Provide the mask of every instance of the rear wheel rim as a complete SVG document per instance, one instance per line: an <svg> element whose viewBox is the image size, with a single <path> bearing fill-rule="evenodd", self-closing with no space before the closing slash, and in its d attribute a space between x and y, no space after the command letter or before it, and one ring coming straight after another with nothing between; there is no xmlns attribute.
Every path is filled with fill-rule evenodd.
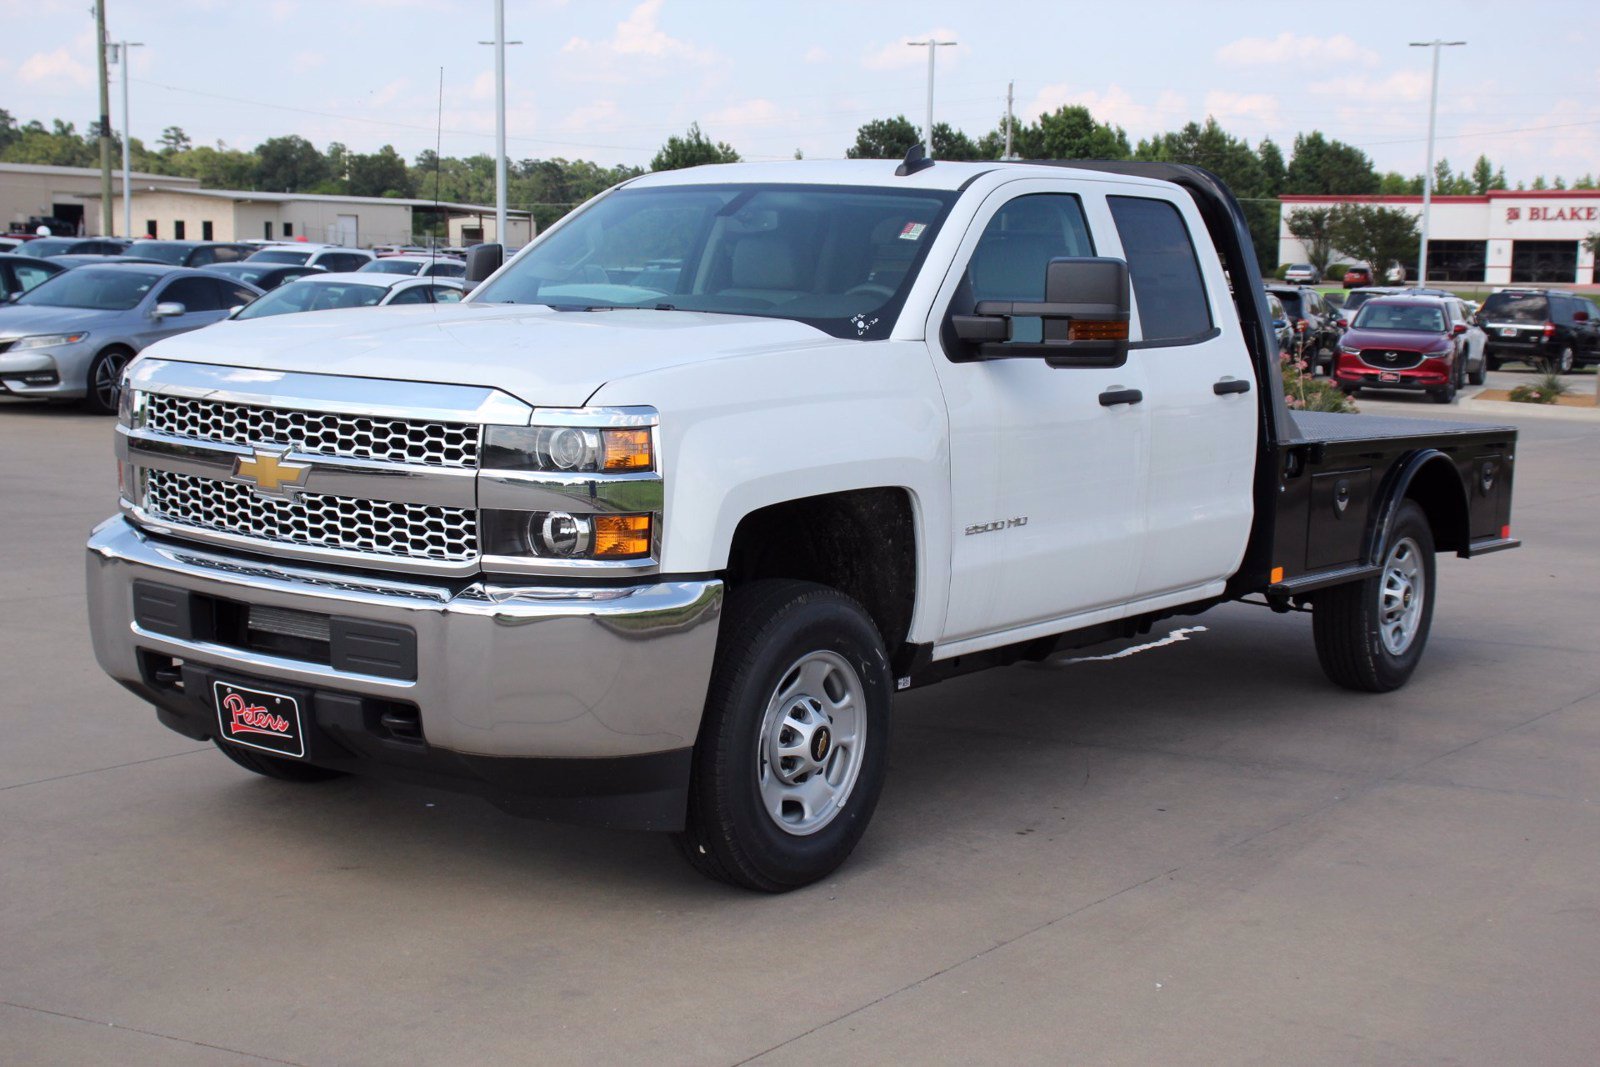
<svg viewBox="0 0 1600 1067"><path fill-rule="evenodd" d="M120 380L122 372L128 361L128 357L120 353L107 353L97 362L93 381L91 386L98 404L109 410L116 410L120 397Z"/></svg>
<svg viewBox="0 0 1600 1067"><path fill-rule="evenodd" d="M842 655L829 651L815 651L804 655L784 672L769 699L757 739L756 773L762 808L776 827L793 836L809 836L827 827L842 813L858 780L864 757L867 728L866 691L858 673Z"/></svg>
<svg viewBox="0 0 1600 1067"><path fill-rule="evenodd" d="M1422 617L1427 593L1426 576L1420 547L1411 537L1404 537L1391 547L1382 569L1378 592L1379 632L1385 647L1391 655L1403 655L1414 642Z"/></svg>

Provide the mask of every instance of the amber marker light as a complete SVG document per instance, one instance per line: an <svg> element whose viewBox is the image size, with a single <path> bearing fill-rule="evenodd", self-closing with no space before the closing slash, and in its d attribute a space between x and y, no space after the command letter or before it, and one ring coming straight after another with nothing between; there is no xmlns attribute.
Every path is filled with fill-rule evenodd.
<svg viewBox="0 0 1600 1067"><path fill-rule="evenodd" d="M1120 321L1086 320L1071 320L1068 326L1068 341L1107 341L1126 340L1129 335L1128 323Z"/></svg>
<svg viewBox="0 0 1600 1067"><path fill-rule="evenodd" d="M651 553L651 516L647 514L595 516L592 521L593 539L592 559L612 559L645 557Z"/></svg>
<svg viewBox="0 0 1600 1067"><path fill-rule="evenodd" d="M607 472L622 472L647 471L653 468L653 454L650 429L645 428L633 429L608 429L603 433L604 447L603 467Z"/></svg>
<svg viewBox="0 0 1600 1067"><path fill-rule="evenodd" d="M1280 566L1272 568L1270 575L1271 584L1277 584L1282 582L1284 577L1284 568Z"/></svg>

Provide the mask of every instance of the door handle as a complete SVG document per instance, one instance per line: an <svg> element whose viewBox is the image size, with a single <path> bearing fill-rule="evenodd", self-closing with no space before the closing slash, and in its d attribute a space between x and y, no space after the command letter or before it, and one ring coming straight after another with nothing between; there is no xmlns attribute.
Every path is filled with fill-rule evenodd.
<svg viewBox="0 0 1600 1067"><path fill-rule="evenodd" d="M1247 393L1250 389L1250 384L1248 380L1238 379L1222 379L1213 384L1213 392L1217 395L1223 395Z"/></svg>
<svg viewBox="0 0 1600 1067"><path fill-rule="evenodd" d="M1126 389L1114 388L1101 392L1098 398L1101 406L1106 407L1136 404L1142 402L1142 392L1137 389Z"/></svg>

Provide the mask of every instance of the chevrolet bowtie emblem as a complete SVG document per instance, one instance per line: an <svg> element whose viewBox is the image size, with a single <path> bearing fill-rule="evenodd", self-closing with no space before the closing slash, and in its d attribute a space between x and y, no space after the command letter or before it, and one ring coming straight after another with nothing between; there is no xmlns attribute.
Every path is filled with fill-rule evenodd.
<svg viewBox="0 0 1600 1067"><path fill-rule="evenodd" d="M288 462L282 454L275 454L257 450L252 457L238 457L235 461L233 475L234 479L252 484L258 493L280 496L287 495L283 487L300 485L311 468L310 464Z"/></svg>

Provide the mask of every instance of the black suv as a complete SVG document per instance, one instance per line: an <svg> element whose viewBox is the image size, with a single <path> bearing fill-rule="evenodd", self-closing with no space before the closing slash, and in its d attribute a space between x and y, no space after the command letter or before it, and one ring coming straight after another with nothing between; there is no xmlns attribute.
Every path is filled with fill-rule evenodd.
<svg viewBox="0 0 1600 1067"><path fill-rule="evenodd" d="M1600 310L1592 300L1571 293L1538 289L1507 289L1491 294L1484 303L1477 319L1487 335L1486 353L1487 367L1493 371L1506 361L1520 361L1542 369L1570 372L1576 365L1600 363Z"/></svg>
<svg viewBox="0 0 1600 1067"><path fill-rule="evenodd" d="M1332 372L1342 331L1338 324L1340 316L1314 288L1283 284L1267 284L1265 290L1280 300L1288 314L1295 336L1304 338L1304 357L1316 369ZM1298 325L1302 322L1306 323L1302 334Z"/></svg>

